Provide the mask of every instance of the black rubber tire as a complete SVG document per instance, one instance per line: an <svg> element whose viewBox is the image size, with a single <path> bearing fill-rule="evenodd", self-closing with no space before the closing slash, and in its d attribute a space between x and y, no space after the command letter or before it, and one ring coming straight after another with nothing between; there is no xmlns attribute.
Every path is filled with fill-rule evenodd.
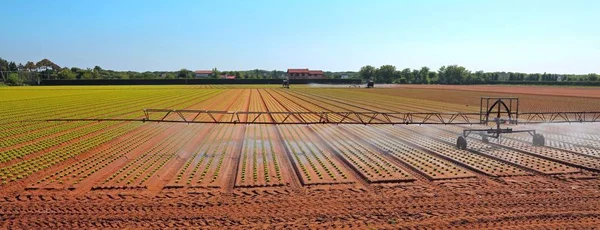
<svg viewBox="0 0 600 230"><path fill-rule="evenodd" d="M538 146L545 146L545 137L543 135L539 134L537 134L538 136Z"/></svg>
<svg viewBox="0 0 600 230"><path fill-rule="evenodd" d="M467 147L467 141L465 137L461 136L460 135L457 139L457 143L456 145L458 149L465 150Z"/></svg>
<svg viewBox="0 0 600 230"><path fill-rule="evenodd" d="M486 136L482 136L482 142L487 144L488 142L489 144L489 138Z"/></svg>
<svg viewBox="0 0 600 230"><path fill-rule="evenodd" d="M535 134L533 137L532 143L533 141L533 146L545 146L545 137L543 135L539 134Z"/></svg>

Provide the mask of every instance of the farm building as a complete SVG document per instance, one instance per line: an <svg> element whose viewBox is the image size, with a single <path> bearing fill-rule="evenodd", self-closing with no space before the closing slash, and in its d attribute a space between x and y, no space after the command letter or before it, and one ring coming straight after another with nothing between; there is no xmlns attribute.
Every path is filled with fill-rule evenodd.
<svg viewBox="0 0 600 230"><path fill-rule="evenodd" d="M212 73L212 71L210 70L197 70L194 72L195 74L194 76L197 78L204 78L209 77Z"/></svg>
<svg viewBox="0 0 600 230"><path fill-rule="evenodd" d="M237 77L233 75L221 75L220 78L223 79L234 79Z"/></svg>
<svg viewBox="0 0 600 230"><path fill-rule="evenodd" d="M324 75L322 70L318 70L300 69L288 69L287 72L287 77L290 79L325 79Z"/></svg>

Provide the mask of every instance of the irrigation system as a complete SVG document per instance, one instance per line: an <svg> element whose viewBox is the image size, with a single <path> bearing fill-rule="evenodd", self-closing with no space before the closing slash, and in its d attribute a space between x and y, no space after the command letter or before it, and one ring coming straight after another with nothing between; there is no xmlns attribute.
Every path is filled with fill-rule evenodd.
<svg viewBox="0 0 600 230"><path fill-rule="evenodd" d="M129 121L150 122L195 123L240 124L263 124L286 125L290 124L303 125L319 124L394 125L482 125L491 127L487 129L464 129L462 135L457 138L456 146L460 149L467 149L467 137L471 135L479 135L485 143L491 138L499 138L501 134L520 133L529 133L533 138L532 145L537 146L545 146L545 137L532 129L516 130L510 127L501 128L505 125L556 123L577 123L600 122L600 111L595 112L589 111L571 112L519 112L519 99L515 97L480 97L480 112L391 112L369 111L365 112L347 111L316 111L298 112L288 111L284 112L262 111L234 111L192 110L158 109L149 108L143 109L144 117L140 119L94 118L65 118L38 120L35 121Z"/></svg>

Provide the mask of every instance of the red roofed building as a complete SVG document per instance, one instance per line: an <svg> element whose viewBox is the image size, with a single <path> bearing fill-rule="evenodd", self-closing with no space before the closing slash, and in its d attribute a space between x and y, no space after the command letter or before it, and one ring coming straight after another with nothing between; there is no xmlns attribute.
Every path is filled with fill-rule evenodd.
<svg viewBox="0 0 600 230"><path fill-rule="evenodd" d="M221 75L220 78L223 79L234 79L237 77L233 75Z"/></svg>
<svg viewBox="0 0 600 230"><path fill-rule="evenodd" d="M290 79L325 79L324 75L322 70L318 70L300 69L288 69L287 72L287 77Z"/></svg>
<svg viewBox="0 0 600 230"><path fill-rule="evenodd" d="M195 73L195 77L198 78L204 78L208 77L213 73L212 70L197 70L193 73Z"/></svg>

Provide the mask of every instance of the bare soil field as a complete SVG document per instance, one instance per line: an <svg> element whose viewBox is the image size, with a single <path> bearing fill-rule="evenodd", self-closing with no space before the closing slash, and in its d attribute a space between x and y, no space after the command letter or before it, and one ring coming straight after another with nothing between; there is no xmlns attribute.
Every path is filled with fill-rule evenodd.
<svg viewBox="0 0 600 230"><path fill-rule="evenodd" d="M397 88L427 89L454 90L474 91L485 92L507 93L512 94L532 94L537 95L560 96L587 97L594 98L600 98L600 92L597 87L575 87L553 86L536 86L514 85L397 85Z"/></svg>
<svg viewBox="0 0 600 230"><path fill-rule="evenodd" d="M321 124L310 125L157 123L133 121L30 121L41 118L109 118L138 119L144 116L142 109L151 108L278 112L295 111L478 112L480 96L518 96L524 111L600 111L600 94L593 90L551 87L461 86L402 86L394 88L360 89L356 88L296 87L289 89L229 86L117 87L64 87L1 89L20 92L0 103L0 228L48 229L97 228L307 229L489 229L594 229L600 224L600 123L519 125L513 128L533 128L546 137L545 146L532 146L530 134L512 134L484 142L479 136L470 136L468 149L456 149L455 139L466 128L479 125L377 125ZM264 123L280 118L281 114L256 118ZM319 119L315 116L291 117L294 121ZM250 115L241 119L255 119ZM222 116L213 119L230 119Z"/></svg>

